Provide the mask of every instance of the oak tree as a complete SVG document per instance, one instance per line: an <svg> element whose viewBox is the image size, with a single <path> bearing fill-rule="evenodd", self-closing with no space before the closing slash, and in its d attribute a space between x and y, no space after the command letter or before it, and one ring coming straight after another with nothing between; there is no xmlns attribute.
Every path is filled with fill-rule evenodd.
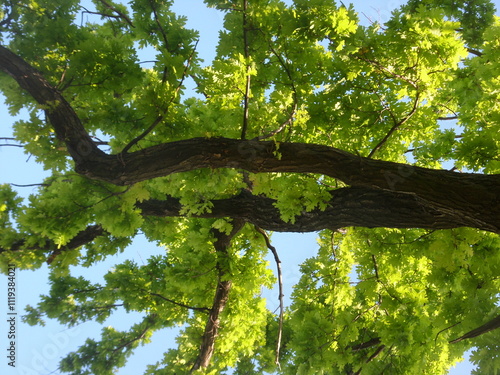
<svg viewBox="0 0 500 375"><path fill-rule="evenodd" d="M143 320L124 332L105 326L100 340L89 339L60 361L60 371L75 374L109 374L123 366L136 347L147 344L153 332L182 324L177 346L148 367L145 374L234 373L333 374L442 374L472 346L478 375L500 373L499 289L500 285L500 22L487 0L453 1L413 0L394 12L388 22L363 24L353 7L327 0L205 0L225 16L214 61L203 62L198 54L198 33L185 27L185 19L175 15L168 0L133 0L127 5L112 0L92 0L93 8L76 0L1 0L0 86L12 115L24 108L30 115L14 125L15 140L51 174L25 202L9 184L1 185L0 263L33 270L49 262L51 291L35 306L28 306L24 321L41 325L47 317L69 326L92 320L103 322L118 309L143 313ZM270 251L279 266L279 255L270 238L271 232L318 232L319 252L301 265L302 276L294 290L291 305L276 312L267 310L260 288L273 286L275 277L265 258ZM71 273L75 265L91 268L108 256L124 251L138 232L165 249L141 265L130 260L116 266L98 284ZM141 61L144 50L154 51L154 61Z"/></svg>

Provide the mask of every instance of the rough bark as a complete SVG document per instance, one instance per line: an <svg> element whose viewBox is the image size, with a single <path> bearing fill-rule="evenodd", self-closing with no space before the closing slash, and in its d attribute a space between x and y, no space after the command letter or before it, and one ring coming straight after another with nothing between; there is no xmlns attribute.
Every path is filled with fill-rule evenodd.
<svg viewBox="0 0 500 375"><path fill-rule="evenodd" d="M276 201L266 197L256 196L245 190L238 195L231 198L212 201L212 208L209 212L192 216L204 218L216 218L229 217L246 221L266 230L280 232L312 232L327 229L335 230L343 227L358 226L372 228L378 227L397 228L448 229L463 226L474 226L478 224L459 214L441 212L424 200L413 194L394 192L378 189L359 187L350 187L330 191L332 197L327 203L326 210L316 209L309 212L303 212L295 218L293 222L284 221L281 217L279 210L275 207ZM181 216L182 206L177 198L168 197L164 200L149 200L137 204L144 216L157 216L172 217Z"/></svg>
<svg viewBox="0 0 500 375"><path fill-rule="evenodd" d="M13 77L37 102L46 106L49 118L59 138L66 143L67 148L76 165L76 171L88 177L119 185L127 185L161 176L203 168L236 168L255 173L274 172L313 173L330 176L354 187L361 187L367 190L351 190L359 194L357 199L367 203L364 207L366 217L379 218L389 218L378 211L368 212L369 207L380 207L382 202L372 205L370 201L377 198L376 188L380 199L385 200L385 212L395 209L401 203L417 206L422 218L426 217L428 221L422 224L418 222L394 224L398 227L444 228L436 223L447 221L445 228L465 225L493 232L500 233L500 175L465 174L442 170L434 170L357 156L338 149L322 145L295 143L276 143L271 141L241 140L222 138L196 138L167 143L124 154L110 155L103 152L94 144L70 105L59 92L48 83L40 73L23 60L5 48L0 46L0 69ZM410 196L414 196L412 204Z"/></svg>
<svg viewBox="0 0 500 375"><path fill-rule="evenodd" d="M214 245L216 251L219 259L217 263L218 277L217 286L213 304L205 327L199 354L191 370L191 373L201 368L206 368L209 364L215 349L215 344L218 334L220 326L220 316L224 309L227 303L232 284L229 278L228 271L224 265L225 261L228 256L228 248L233 237L240 231L244 224L244 221L234 221L232 230L230 234L226 234L215 230L213 231L216 238Z"/></svg>

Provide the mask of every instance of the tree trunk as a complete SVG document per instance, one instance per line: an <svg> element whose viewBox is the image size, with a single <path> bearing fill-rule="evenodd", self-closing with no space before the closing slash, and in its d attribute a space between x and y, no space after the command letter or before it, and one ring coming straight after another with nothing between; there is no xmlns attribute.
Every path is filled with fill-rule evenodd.
<svg viewBox="0 0 500 375"><path fill-rule="evenodd" d="M216 240L214 243L214 247L217 253L218 259L217 263L218 277L217 286L213 304L205 328L200 348L200 352L190 372L191 373L199 369L208 367L215 349L215 344L218 334L220 326L220 316L224 309L229 298L229 294L232 284L231 280L228 279L228 271L224 265L227 261L228 253L227 251L232 239L243 227L245 223L239 219L233 222L233 228L230 234L223 233L217 230L213 230Z"/></svg>

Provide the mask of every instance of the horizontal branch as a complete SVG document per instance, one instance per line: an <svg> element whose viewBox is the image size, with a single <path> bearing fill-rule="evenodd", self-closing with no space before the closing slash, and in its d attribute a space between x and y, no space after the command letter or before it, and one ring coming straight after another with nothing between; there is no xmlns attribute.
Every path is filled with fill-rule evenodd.
<svg viewBox="0 0 500 375"><path fill-rule="evenodd" d="M99 225L89 225L86 229L82 230L65 245L61 246L57 245L53 240L46 240L43 244L26 246L26 239L21 239L15 242L8 248L0 247L0 254L7 251L32 251L41 250L50 254L47 258L46 263L51 264L57 256L66 251L72 250L92 242L98 237L108 233Z"/></svg>
<svg viewBox="0 0 500 375"><path fill-rule="evenodd" d="M163 295L156 293L150 292L143 290L147 293L152 296L154 296L168 302L180 307L195 311L210 312L210 309L205 307L195 307L191 306L181 303L175 301L165 297Z"/></svg>
<svg viewBox="0 0 500 375"><path fill-rule="evenodd" d="M161 144L130 153L111 155L102 152L88 135L74 111L61 94L46 81L43 75L22 59L0 45L0 69L10 75L39 103L47 107L48 115L58 137L65 142L68 150L75 162L77 172L88 177L119 185L128 185L162 176L204 168L233 168L255 173L286 172L291 173L314 173L332 177L352 186L397 192L415 196L414 201L419 200L419 208L430 211L429 219L441 215L446 219L459 218L453 227L466 225L500 234L500 175L482 175L430 169L361 157L326 145L295 143L277 143L273 141L245 140L222 138L194 138ZM395 203L400 202L402 196L388 195ZM434 221L422 225L435 228ZM411 198L405 197L405 202L410 202ZM266 225L256 224L261 227L267 229Z"/></svg>
<svg viewBox="0 0 500 375"><path fill-rule="evenodd" d="M40 245L32 246L34 245L26 246L26 239L21 239L13 243L8 249L0 247L0 253L7 251L39 250L50 251L54 251L63 252L63 251L75 249L92 241L97 237L103 235L107 233L100 225L89 225L86 229L82 230L65 245L63 246L59 246L50 240L46 240L44 244Z"/></svg>
<svg viewBox="0 0 500 375"><path fill-rule="evenodd" d="M413 194L394 192L375 188L355 187L348 187L330 191L331 199L327 201L325 210L317 208L308 212L304 211L295 217L293 221L285 221L276 207L277 201L267 197L254 195L245 189L237 195L229 198L211 201L211 210L203 213L191 216L199 218L230 218L253 224L265 230L280 232L315 232L324 229L335 230L346 227L367 227L447 229L478 224L459 214L447 213L433 207L424 200ZM25 246L26 240L22 239L17 241L8 249L0 248L0 253L5 251L42 250L53 253L48 259L49 263L63 251L74 249L94 241L96 237L108 234L100 225L89 225L86 229L80 232L64 246L60 248L51 240L47 240L44 244L36 246ZM183 206L178 198L167 196L162 200L153 199L135 203L136 207L141 210L143 216L172 217L184 217Z"/></svg>
<svg viewBox="0 0 500 375"><path fill-rule="evenodd" d="M459 214L444 213L413 194L394 192L379 189L360 187L349 187L330 191L331 199L327 202L324 211L318 208L308 212L304 211L292 221L284 221L276 205L277 201L270 198L253 195L245 189L238 195L230 198L210 201L212 206L210 211L192 216L201 218L218 218L229 217L243 220L266 230L281 232L312 232L327 229L335 230L340 228L356 226L365 227L448 229L476 224ZM135 204L145 216L179 217L184 216L179 199L167 196L165 200L150 200Z"/></svg>
<svg viewBox="0 0 500 375"><path fill-rule="evenodd" d="M462 173L443 170L435 170L391 162L370 159L357 156L332 147L314 144L265 142L222 138L194 138L155 146L119 157L107 155L99 160L87 161L77 164L76 171L86 176L119 185L125 185L162 176L204 168L234 168L256 173L281 172L302 173L313 173L330 176L353 186L376 188L391 191L413 194L435 205L435 209L444 209L454 216L461 215L470 222L478 222L470 226L500 233L500 175L489 175Z"/></svg>

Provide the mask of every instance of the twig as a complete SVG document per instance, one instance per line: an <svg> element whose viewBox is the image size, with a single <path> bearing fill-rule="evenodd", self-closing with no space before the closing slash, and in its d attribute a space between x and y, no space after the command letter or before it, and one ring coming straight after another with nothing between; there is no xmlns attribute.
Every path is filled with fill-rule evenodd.
<svg viewBox="0 0 500 375"><path fill-rule="evenodd" d="M129 17L120 11L116 8L111 5L104 0L100 0L101 3L106 7L114 12L118 14L118 16L126 21L131 27L135 27ZM112 16L106 15L109 17L114 17Z"/></svg>
<svg viewBox="0 0 500 375"><path fill-rule="evenodd" d="M7 147L16 147L21 148L25 147L24 145L10 144L4 143L6 144L0 144L0 147L6 146Z"/></svg>
<svg viewBox="0 0 500 375"><path fill-rule="evenodd" d="M418 92L414 101L413 106L409 113L402 119L394 124L393 126L380 142L374 147L370 153L369 152L368 158L371 158L386 142L393 133L397 130L413 116L416 112L418 108L420 94L419 96ZM391 111L391 116L394 116Z"/></svg>
<svg viewBox="0 0 500 375"><path fill-rule="evenodd" d="M371 255L374 266L375 274L377 282L378 281L380 281L379 277L378 268L375 257L375 255L373 254Z"/></svg>
<svg viewBox="0 0 500 375"><path fill-rule="evenodd" d="M151 0L149 0L150 5L154 15L155 21L162 35L166 50L170 52L169 46L168 39L161 23L158 16L157 10Z"/></svg>
<svg viewBox="0 0 500 375"><path fill-rule="evenodd" d="M403 80L416 89L417 88L417 84L415 82L404 76L391 71L390 69L386 68L379 63L375 61L369 59L358 57L359 59L368 63L374 66L380 70L382 72L384 72L396 78Z"/></svg>
<svg viewBox="0 0 500 375"><path fill-rule="evenodd" d="M249 59L250 55L249 52L248 35L247 12L247 7L248 3L247 0L244 0L243 5L243 29L244 49L244 53L246 61L246 80L244 100L243 122L242 126L241 139L245 139L248 126L249 110L249 99L251 84L250 68Z"/></svg>
<svg viewBox="0 0 500 375"><path fill-rule="evenodd" d="M27 184L18 184L10 183L11 186L20 187L25 187L42 186L49 186L49 184L43 183Z"/></svg>
<svg viewBox="0 0 500 375"><path fill-rule="evenodd" d="M256 137L255 140L263 140L273 136L279 133L285 129L289 125L293 125L293 118L297 110L298 106L297 91L293 79L292 75L288 67L283 59L277 52L274 48L271 43L268 44L270 51L274 54L280 64L283 68L287 76L290 81L290 84L292 88L292 92L293 102L292 109L287 119L276 129L264 135Z"/></svg>
<svg viewBox="0 0 500 375"><path fill-rule="evenodd" d="M167 104L166 108L145 131L135 138L124 147L120 154L124 154L132 147L145 137L163 120L165 115L168 111L168 109L176 97L187 75L187 71L190 65L197 47L199 40L197 40L193 48L193 50L186 64L182 77L171 98Z"/></svg>
<svg viewBox="0 0 500 375"><path fill-rule="evenodd" d="M281 262L278 255L276 248L272 245L266 232L259 227L255 226L256 229L263 237L269 250L272 252L276 263L277 269L278 278L279 294L280 312L279 317L279 325L277 341L275 353L275 364L280 368L279 356L280 354L282 336L283 326L284 310L283 295L284 297L283 288L282 275L281 266Z"/></svg>
<svg viewBox="0 0 500 375"><path fill-rule="evenodd" d="M5 144L0 144L0 146L21 147L19 148L25 147L25 145L19 144L15 144L3 143ZM0 140L7 141L17 141L17 139L12 137L0 137Z"/></svg>
<svg viewBox="0 0 500 375"><path fill-rule="evenodd" d="M202 307L194 307L181 303L172 300L167 298L160 294L146 291L149 295L157 297L162 299L168 302L181 307L196 311L210 312L211 310L210 308Z"/></svg>

